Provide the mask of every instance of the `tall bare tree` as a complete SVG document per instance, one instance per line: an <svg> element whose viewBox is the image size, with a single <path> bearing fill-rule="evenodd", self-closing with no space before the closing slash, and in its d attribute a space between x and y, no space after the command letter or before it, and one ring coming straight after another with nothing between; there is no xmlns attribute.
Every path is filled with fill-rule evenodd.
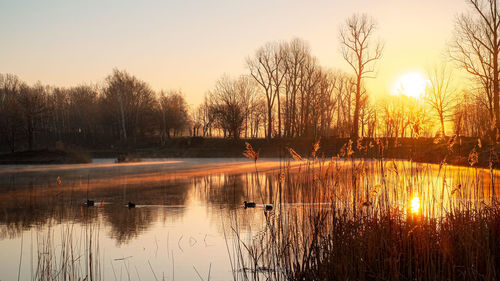
<svg viewBox="0 0 500 281"><path fill-rule="evenodd" d="M451 47L451 57L455 60L482 85L487 96L492 122L497 132L500 128L499 103L499 67L500 39L499 35L500 21L500 15L497 3L497 0L466 0L472 10L470 14L462 14L457 18L455 26L455 39Z"/></svg>
<svg viewBox="0 0 500 281"><path fill-rule="evenodd" d="M285 48L283 44L275 43L268 43L257 50L254 57L247 59L247 64L251 75L259 85L263 88L266 100L267 108L267 130L266 135L269 140L272 136L273 130L273 113L276 100L278 103L277 113L278 117L278 135L281 135L281 125L280 102L279 96L286 69L285 64Z"/></svg>
<svg viewBox="0 0 500 281"><path fill-rule="evenodd" d="M284 63L284 67L287 69L284 81L284 92L285 98L283 111L284 121L284 133L285 137L292 137L298 134L296 123L298 116L297 108L298 109L297 99L300 89L300 84L302 83L304 75L304 68L305 66L311 58L310 49L306 42L300 39L294 39L287 45L286 56Z"/></svg>
<svg viewBox="0 0 500 281"><path fill-rule="evenodd" d="M341 50L343 57L355 72L356 80L355 105L354 110L353 123L351 137L357 139L359 135L359 119L362 102L362 83L364 78L373 77L374 69L374 62L381 58L383 50L383 44L380 42L373 42L372 38L376 28L374 20L365 15L354 15L347 19L345 23L340 29L340 36Z"/></svg>

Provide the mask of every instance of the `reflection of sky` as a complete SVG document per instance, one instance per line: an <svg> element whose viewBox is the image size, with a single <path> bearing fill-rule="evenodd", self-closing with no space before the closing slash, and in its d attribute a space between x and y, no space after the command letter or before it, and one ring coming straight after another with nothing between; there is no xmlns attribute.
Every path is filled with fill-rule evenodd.
<svg viewBox="0 0 500 281"><path fill-rule="evenodd" d="M258 163L259 174L252 173L253 163L247 160L217 160L211 165L208 160L188 160L183 164L161 163L119 167L103 167L90 169L95 177L89 177L89 196L99 202L104 201L104 206L91 208L81 207L86 197L87 176L78 173L82 169L28 172L4 172L2 178L3 186L0 198L3 202L0 217L0 248L8 252L19 253L22 235L24 242L24 257L31 256L29 245L33 244L36 253L36 241L50 228L56 236L70 226L76 243L84 241L86 225L100 226L99 235L99 245L107 276L112 279L111 266L122 273L136 267L141 277L151 275L148 260L158 276L171 276L171 267L174 263L177 280L196 280L193 264L201 274L207 274L210 263L212 280L231 279L224 233L232 246L233 233L231 227L237 224L240 232L256 235L264 227L265 219L262 203L274 203L275 212L289 212L293 213L331 208L330 202L337 202L337 207L349 207L352 194L348 187L352 180L350 176L350 166L338 161L338 169L330 168L331 177L326 179L321 176L325 172L325 168L316 176L307 177L301 165L300 172L287 175L283 189L279 188L277 172L261 172L279 166L279 162L270 161ZM432 165L387 161L384 167L389 200L394 207L408 208L414 195L419 197L422 214L439 215L441 203L446 212L449 207L489 198L490 187L488 170L451 167L439 169L439 165ZM366 199L364 194L375 186L370 198L374 206L383 195L382 177L377 171L377 162L367 161L363 169L356 172L359 177L359 203ZM4 254L0 254L1 268L15 268L15 272L5 273L13 279L17 278L17 261ZM257 202L259 207L244 210L241 205L244 200ZM136 209L128 209L125 205L129 200L138 204ZM330 184L333 179L339 180L339 186L333 188ZM63 180L61 186L57 185L56 175L60 175ZM25 258L22 266L29 266L29 259ZM227 165L226 171L222 172L220 165ZM474 189L476 179L480 184ZM357 162L355 167L363 167ZM233 174L228 171L241 172Z"/></svg>

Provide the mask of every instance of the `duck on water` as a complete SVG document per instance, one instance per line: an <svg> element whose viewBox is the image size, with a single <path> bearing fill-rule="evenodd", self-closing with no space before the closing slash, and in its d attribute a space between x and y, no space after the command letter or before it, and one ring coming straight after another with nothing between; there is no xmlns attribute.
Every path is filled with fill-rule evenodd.
<svg viewBox="0 0 500 281"><path fill-rule="evenodd" d="M244 201L244 206L245 210L247 208L254 208L256 207L256 203L254 202L250 202Z"/></svg>
<svg viewBox="0 0 500 281"><path fill-rule="evenodd" d="M258 205L254 202L250 202L244 201L244 206L245 210L247 208L254 208ZM264 207L266 211L271 211L273 209L273 205L269 204L265 204Z"/></svg>

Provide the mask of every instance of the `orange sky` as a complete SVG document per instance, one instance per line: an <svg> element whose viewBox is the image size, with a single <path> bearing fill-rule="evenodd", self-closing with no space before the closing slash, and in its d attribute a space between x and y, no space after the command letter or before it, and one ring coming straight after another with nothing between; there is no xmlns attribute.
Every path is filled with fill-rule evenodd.
<svg viewBox="0 0 500 281"><path fill-rule="evenodd" d="M189 103L195 105L200 102L204 94L222 74L237 75L247 73L244 59L268 41L287 40L298 37L309 42L313 53L324 67L347 69L347 65L342 59L339 52L338 31L340 24L354 13L367 13L375 18L380 26L376 35L385 42L384 56L378 65L378 77L368 82L369 91L375 95L388 94L398 76L411 71L425 72L437 61L442 60L447 43L451 39L455 15L466 10L465 0L415 1L390 0L386 1L368 0L339 1L273 0L236 1L232 0L197 1L187 0L153 1L51 1L4 1L0 2L0 73L15 73L30 84L38 80L44 83L61 86L69 86L87 82L100 82L115 67L126 70L147 82L155 89L182 89Z"/></svg>

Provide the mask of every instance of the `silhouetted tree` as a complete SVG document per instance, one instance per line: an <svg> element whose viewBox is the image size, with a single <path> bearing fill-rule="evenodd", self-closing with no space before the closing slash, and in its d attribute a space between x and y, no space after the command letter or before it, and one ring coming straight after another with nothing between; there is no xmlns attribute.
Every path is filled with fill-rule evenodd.
<svg viewBox="0 0 500 281"><path fill-rule="evenodd" d="M453 95L454 93L450 86L451 80L451 72L447 71L446 64L440 68L436 66L432 72L428 76L429 84L426 88L424 98L427 103L431 106L436 113L439 119L441 127L441 135L445 137L445 122L448 117L446 114L451 109L453 100Z"/></svg>
<svg viewBox="0 0 500 281"><path fill-rule="evenodd" d="M150 126L146 122L153 113L153 109L155 102L153 92L147 84L126 72L115 69L112 74L106 78L106 85L103 94L102 104L105 108L105 113L109 113L114 121L112 128L118 128L120 138L126 142L129 137L134 137L134 142L138 131Z"/></svg>
<svg viewBox="0 0 500 281"><path fill-rule="evenodd" d="M362 83L363 79L369 77L368 75L374 73L374 62L382 57L383 46L379 41L373 46L372 39L376 26L375 22L366 15L354 15L347 19L345 25L340 28L340 39L343 57L355 72L356 80L355 103L351 137L357 140L359 133L359 119L362 102Z"/></svg>
<svg viewBox="0 0 500 281"><path fill-rule="evenodd" d="M490 129L490 120L487 107L484 105L487 103L486 98L483 93L476 94L468 90L462 92L458 95L456 104L455 104L452 118L455 134L463 136L478 137L484 137Z"/></svg>
<svg viewBox="0 0 500 281"><path fill-rule="evenodd" d="M278 108L277 112L278 118L278 124L281 124L280 104L279 95L281 84L284 78L284 50L282 45L277 43L269 43L257 50L254 57L247 59L247 64L250 70L250 74L261 87L262 85L264 96L265 94L267 109L267 127L266 136L269 140L272 136L273 130L273 112L275 103L278 98ZM281 130L281 125L279 125L279 131ZM278 131L278 136L282 133Z"/></svg>
<svg viewBox="0 0 500 281"><path fill-rule="evenodd" d="M170 138L172 130L175 136L189 127L191 120L189 113L189 109L183 95L181 91L170 91L166 93L162 91L159 97L160 112L161 126L161 139L163 144L166 138Z"/></svg>
<svg viewBox="0 0 500 281"><path fill-rule="evenodd" d="M23 128L25 132L25 135L29 150L33 150L34 146L35 138L35 134L37 130L41 129L42 124L40 119L47 108L46 103L46 90L44 86L38 83L32 87L25 85L21 86L17 100L19 107L21 119L23 124Z"/></svg>
<svg viewBox="0 0 500 281"><path fill-rule="evenodd" d="M466 0L472 11L470 14L462 14L457 18L455 26L455 39L452 45L450 55L456 61L481 84L488 99L488 107L490 111L491 121L497 132L500 128L499 101L499 73L500 69L499 65L500 41L500 12L497 5L497 0Z"/></svg>
<svg viewBox="0 0 500 281"><path fill-rule="evenodd" d="M244 122L248 115L248 111L251 106L252 97L255 91L255 85L249 82L248 77L241 77L238 79L232 79L227 76L223 76L216 84L215 89L210 94L210 110L214 117L217 124L223 131L225 136L231 137L237 139L240 137Z"/></svg>
<svg viewBox="0 0 500 281"><path fill-rule="evenodd" d="M16 76L11 74L0 74L0 129L3 140L7 143L11 151L14 152L18 146L18 142L21 137L22 120L20 115L21 111L20 105L18 99L20 93L21 87L25 87L24 83Z"/></svg>

